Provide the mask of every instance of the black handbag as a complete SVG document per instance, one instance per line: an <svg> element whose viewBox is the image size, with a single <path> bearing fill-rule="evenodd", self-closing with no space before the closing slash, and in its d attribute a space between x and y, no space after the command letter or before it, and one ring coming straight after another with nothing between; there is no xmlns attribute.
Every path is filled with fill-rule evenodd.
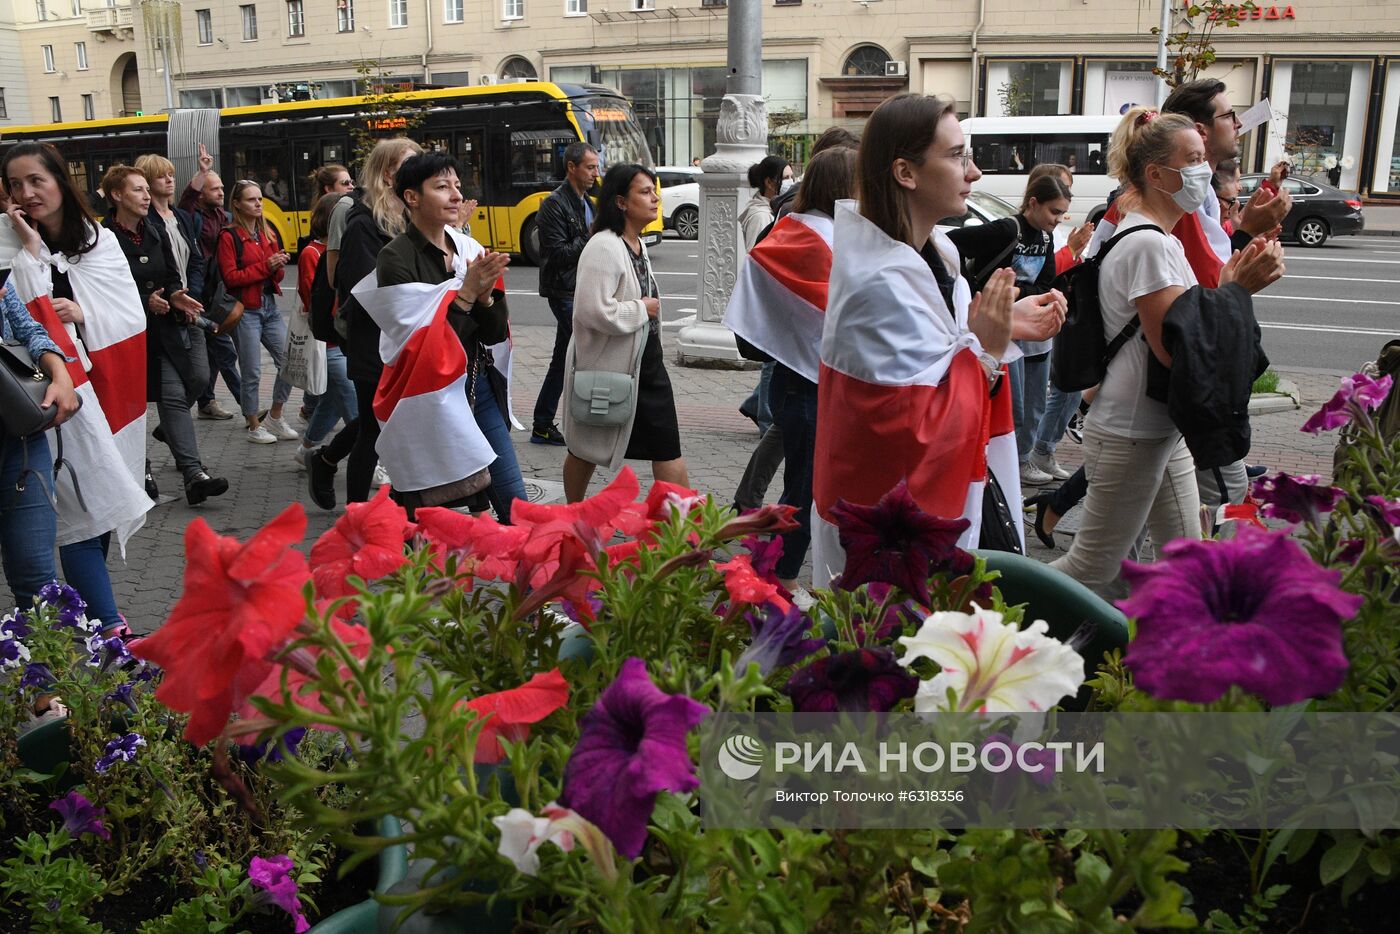
<svg viewBox="0 0 1400 934"><path fill-rule="evenodd" d="M1000 485L993 472L989 471L984 491L982 516L979 533L978 549L1023 554L1018 519L1011 509Z"/></svg>
<svg viewBox="0 0 1400 934"><path fill-rule="evenodd" d="M34 362L25 346L16 341L4 341L0 346L0 417L8 434L21 437L43 431L50 427L58 412L57 406L42 407L42 403L52 381Z"/></svg>

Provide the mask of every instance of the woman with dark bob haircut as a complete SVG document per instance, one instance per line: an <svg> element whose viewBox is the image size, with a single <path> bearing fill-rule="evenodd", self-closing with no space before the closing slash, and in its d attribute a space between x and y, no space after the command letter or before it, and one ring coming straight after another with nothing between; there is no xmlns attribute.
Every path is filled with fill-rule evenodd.
<svg viewBox="0 0 1400 934"><path fill-rule="evenodd" d="M688 477L681 450L673 392L664 363L661 341L659 291L640 232L656 218L659 200L654 173L637 163L612 166L604 176L591 238L580 256L574 300L574 330L566 362L563 428L568 450L563 470L567 501L581 501L597 464L616 471L624 458L652 461L654 478L686 486ZM604 385L614 373L630 377L634 402L630 412L615 413L610 405L582 410L575 405L576 380L584 374L593 386Z"/></svg>

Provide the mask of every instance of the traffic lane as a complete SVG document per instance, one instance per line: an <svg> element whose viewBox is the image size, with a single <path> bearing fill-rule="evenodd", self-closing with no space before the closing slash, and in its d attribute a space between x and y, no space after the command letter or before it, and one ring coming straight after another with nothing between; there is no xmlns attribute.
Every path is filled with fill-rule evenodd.
<svg viewBox="0 0 1400 934"><path fill-rule="evenodd" d="M699 260L697 245L691 241L666 240L648 250L661 293L663 320L670 320L693 312L696 305ZM539 268L513 261L505 276L511 320L520 325L552 325L555 321L545 298L538 296Z"/></svg>
<svg viewBox="0 0 1400 934"><path fill-rule="evenodd" d="M1265 349L1274 365L1332 369L1354 369L1367 359L1374 359L1382 343L1400 334L1400 242L1390 238L1356 237L1335 240L1316 250L1289 244L1286 249L1287 273L1283 279L1255 297L1255 314L1261 325Z"/></svg>

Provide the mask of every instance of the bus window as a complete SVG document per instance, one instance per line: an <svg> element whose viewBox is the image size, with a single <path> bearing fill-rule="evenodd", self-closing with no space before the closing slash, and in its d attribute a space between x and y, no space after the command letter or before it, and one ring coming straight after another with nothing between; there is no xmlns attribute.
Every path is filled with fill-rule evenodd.
<svg viewBox="0 0 1400 934"><path fill-rule="evenodd" d="M1025 174L1036 163L1029 157L1032 152L1031 136L979 136L973 137L973 160L983 174L990 175L1001 174Z"/></svg>
<svg viewBox="0 0 1400 934"><path fill-rule="evenodd" d="M577 104L580 122L586 129L587 141L598 150L603 171L615 164L636 163L650 168L653 164L649 150L628 102L616 98L580 100Z"/></svg>
<svg viewBox="0 0 1400 934"><path fill-rule="evenodd" d="M461 170L460 182L464 198L481 201L483 197L482 172L482 164L484 160L483 129L473 128L455 134L457 145L454 155Z"/></svg>
<svg viewBox="0 0 1400 934"><path fill-rule="evenodd" d="M1106 164L1107 139L1102 136L1041 135L1036 137L1034 146L1035 164L1050 162L1066 165L1074 174L1106 174Z"/></svg>
<svg viewBox="0 0 1400 934"><path fill-rule="evenodd" d="M511 186L517 188L524 187L532 189L553 188L563 177L563 150L576 139L571 131L563 128L548 129L512 130L510 134L509 168Z"/></svg>
<svg viewBox="0 0 1400 934"><path fill-rule="evenodd" d="M293 167L290 148L286 142L258 141L236 141L231 150L234 166L233 180L247 179L258 183L264 197L283 210L294 211L299 208L294 202L292 185L290 179L293 174ZM225 183L227 189L231 190L231 183L226 178Z"/></svg>

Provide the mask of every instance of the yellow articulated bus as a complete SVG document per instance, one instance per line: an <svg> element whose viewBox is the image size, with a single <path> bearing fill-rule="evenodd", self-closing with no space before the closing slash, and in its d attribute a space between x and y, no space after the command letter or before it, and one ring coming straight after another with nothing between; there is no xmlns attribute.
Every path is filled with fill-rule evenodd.
<svg viewBox="0 0 1400 934"><path fill-rule="evenodd" d="M563 152L569 144L583 139L598 149L604 166L631 161L652 167L651 157L629 101L610 88L592 85L563 85L531 80L490 86L408 91L393 97L417 116L408 134L427 148L450 153L462 168L462 191L479 205L470 222L473 237L492 250L519 254L538 264L539 248L535 217L542 200L564 180ZM93 194L107 168L152 152L167 155L176 166L180 186L193 175L199 142L211 151L227 190L238 179L253 179L263 185L265 214L289 249L308 233L312 202L311 173L323 163L351 164L352 129L369 125L382 133L386 124L408 120L373 112L376 105L359 96L206 110L177 110L167 114L0 129L0 151L23 139L53 143L62 151L80 188ZM657 221L645 229L648 243L660 241L662 225L659 212Z"/></svg>

